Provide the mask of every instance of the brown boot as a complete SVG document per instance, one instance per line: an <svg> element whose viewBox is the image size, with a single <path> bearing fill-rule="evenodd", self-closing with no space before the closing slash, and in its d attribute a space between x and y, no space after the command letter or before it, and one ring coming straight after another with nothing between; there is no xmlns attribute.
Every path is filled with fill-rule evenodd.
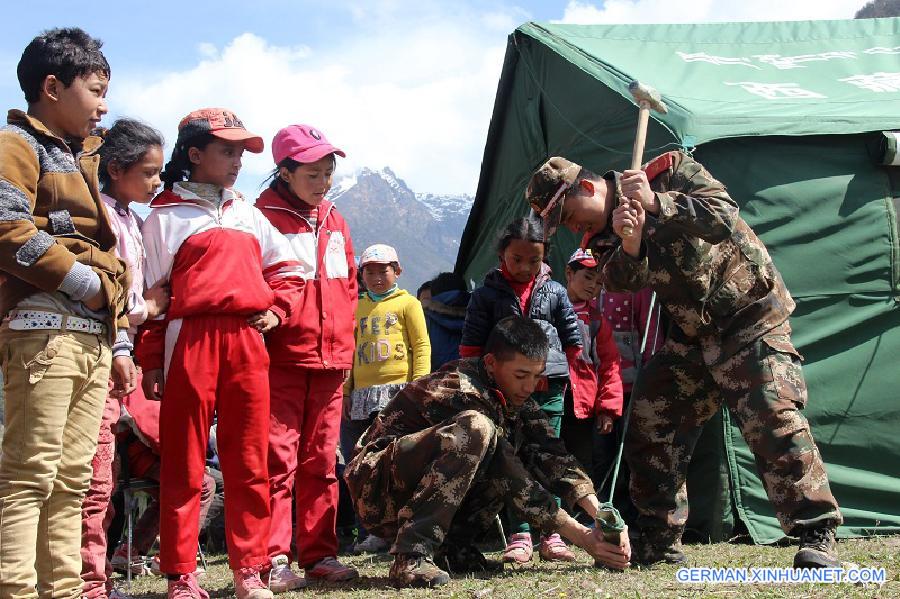
<svg viewBox="0 0 900 599"><path fill-rule="evenodd" d="M682 549L680 534L674 538L668 534L661 534L654 531L648 532L632 533L631 539L632 553L631 564L647 567L660 563L673 564L686 564L687 559Z"/></svg>
<svg viewBox="0 0 900 599"><path fill-rule="evenodd" d="M435 565L431 557L415 554L407 554L397 553L389 573L389 582L398 587L436 587L447 583L450 579L449 574Z"/></svg>
<svg viewBox="0 0 900 599"><path fill-rule="evenodd" d="M803 528L800 532L800 547L794 558L794 568L800 569L809 568L834 568L839 567L841 563L836 553L835 528L827 525L814 528Z"/></svg>

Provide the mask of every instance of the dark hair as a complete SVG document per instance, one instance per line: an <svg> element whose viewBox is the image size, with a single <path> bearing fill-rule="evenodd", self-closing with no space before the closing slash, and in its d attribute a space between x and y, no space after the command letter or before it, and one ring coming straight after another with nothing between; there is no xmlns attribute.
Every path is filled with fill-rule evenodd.
<svg viewBox="0 0 900 599"><path fill-rule="evenodd" d="M449 291L467 291L466 283L461 275L451 272L442 272L431 281L431 286L432 294L436 296Z"/></svg>
<svg viewBox="0 0 900 599"><path fill-rule="evenodd" d="M363 278L363 268L359 267L357 270L356 275L359 293L363 293L363 292L367 291L367 287Z"/></svg>
<svg viewBox="0 0 900 599"><path fill-rule="evenodd" d="M399 262L395 261L391 261L393 262L387 263L394 271L396 273L400 268ZM362 266L360 266L359 270L360 276L361 278L365 265ZM371 264L376 264L374 263L368 263ZM380 264L384 264L382 263L377 263Z"/></svg>
<svg viewBox="0 0 900 599"><path fill-rule="evenodd" d="M426 281L419 287L416 293L416 298L419 299L421 295L424 291L432 291L432 281Z"/></svg>
<svg viewBox="0 0 900 599"><path fill-rule="evenodd" d="M57 28L45 31L31 41L24 50L17 67L17 74L20 86L29 104L36 102L40 99L41 88L47 76L54 75L64 86L69 87L75 78L97 73L109 78L112 70L101 50L102 41L92 37L80 28Z"/></svg>
<svg viewBox="0 0 900 599"><path fill-rule="evenodd" d="M543 223L538 219L526 217L514 220L505 227L500 236L497 245L497 250L500 254L506 249L513 240L521 240L533 243L539 243L544 244L544 238Z"/></svg>
<svg viewBox="0 0 900 599"><path fill-rule="evenodd" d="M122 168L127 169L142 159L148 150L153 146L163 147L164 140L161 134L155 129L138 120L127 118L119 118L106 133L103 144L98 151L100 157L99 172L99 178L104 187L110 183L109 168L113 161Z"/></svg>
<svg viewBox="0 0 900 599"><path fill-rule="evenodd" d="M193 166L189 158L188 152L191 147L195 147L202 150L217 138L210 133L203 133L193 137L177 141L173 150L169 161L166 165L160 176L164 184L164 189L170 190L176 182L184 181L190 177Z"/></svg>
<svg viewBox="0 0 900 599"><path fill-rule="evenodd" d="M585 266L579 262L574 262L567 264L566 268L571 269L574 273L583 270L593 270L599 273L600 269L599 263L596 267L589 268Z"/></svg>
<svg viewBox="0 0 900 599"><path fill-rule="evenodd" d="M268 184L268 188L275 190L280 187L286 189L286 183L280 178L280 168L285 167L291 174L304 163L299 162L289 157L281 160L269 174L264 181L262 185ZM336 166L336 155L332 153L333 166Z"/></svg>
<svg viewBox="0 0 900 599"><path fill-rule="evenodd" d="M538 323L532 319L521 316L509 316L502 319L494 326L489 335L484 348L484 354L493 354L499 361L507 361L513 359L516 353L533 360L546 360L549 350L549 340L546 334Z"/></svg>

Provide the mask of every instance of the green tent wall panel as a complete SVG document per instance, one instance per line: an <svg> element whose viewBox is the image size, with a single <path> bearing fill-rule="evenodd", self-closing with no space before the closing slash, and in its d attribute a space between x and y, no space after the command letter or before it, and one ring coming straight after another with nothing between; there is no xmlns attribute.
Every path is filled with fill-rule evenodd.
<svg viewBox="0 0 900 599"><path fill-rule="evenodd" d="M521 195L532 170L549 155L564 155L595 170L627 167L637 113L626 87L633 77L657 87L670 107L669 114L651 116L645 160L674 146L689 149L729 188L748 222L764 240L798 304L792 322L795 343L804 357L810 400L805 413L822 452L833 488L846 517L841 537L900 532L900 406L896 357L900 355L900 256L895 205L900 204L898 168L879 165L880 131L900 129L900 18L846 21L640 26L571 26L528 23L511 34L490 126L475 203L462 242L456 269L477 284L496 263L495 234L509 221L528 212ZM688 477L692 512L688 527L697 539L727 540L740 518L756 542L773 542L782 536L747 447L728 412L713 418L703 435ZM552 240L550 262L558 276L578 239L565 229Z"/></svg>

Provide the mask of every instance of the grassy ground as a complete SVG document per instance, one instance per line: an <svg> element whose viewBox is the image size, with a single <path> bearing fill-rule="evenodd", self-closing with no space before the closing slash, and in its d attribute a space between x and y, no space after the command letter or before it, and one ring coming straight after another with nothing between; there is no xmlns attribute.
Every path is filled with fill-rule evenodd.
<svg viewBox="0 0 900 599"><path fill-rule="evenodd" d="M433 597L487 599L536 597L558 599L589 597L612 599L655 597L692 597L711 596L731 599L748 597L789 598L900 597L900 536L870 539L850 540L839 543L840 558L864 567L885 567L888 581L882 587L873 586L792 584L772 585L682 584L675 579L676 567L668 566L617 573L591 568L588 556L580 551L577 564L560 566L539 563L515 569L507 567L503 574L492 577L456 577L448 584L434 591L391 588L386 579L391 557L386 555L345 558L361 570L362 578L351 585L315 584L303 591L278 595L284 598L311 596L353 599L364 597ZM789 567L795 550L791 547L769 547L729 544L687 546L690 566L719 567ZM213 598L233 597L230 574L225 557L218 555L210 558L210 570L200 581ZM158 599L165 597L165 582L158 578L144 577L135 581L131 596Z"/></svg>

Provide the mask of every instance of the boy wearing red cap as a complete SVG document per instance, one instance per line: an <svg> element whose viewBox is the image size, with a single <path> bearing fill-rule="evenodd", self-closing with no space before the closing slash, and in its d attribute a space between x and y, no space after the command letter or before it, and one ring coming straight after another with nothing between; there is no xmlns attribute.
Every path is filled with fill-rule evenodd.
<svg viewBox="0 0 900 599"><path fill-rule="evenodd" d="M237 598L264 599L272 597L259 578L259 569L266 561L266 539L269 526L269 491L267 466L269 397L268 358L262 335L287 322L310 267L297 258L287 241L260 212L232 188L240 171L242 151L262 152L263 139L247 131L239 119L229 110L212 108L194 111L181 121L173 155L161 176L166 189L150 203L152 209L142 229L146 253L145 279L149 287L167 279L173 296L167 313L146 325L136 353L144 370L143 389L149 399L161 399L160 569L169 577L168 596L180 599L208 599L195 578L200 497L210 425L217 415L219 456L225 484L227 544Z"/></svg>
<svg viewBox="0 0 900 599"><path fill-rule="evenodd" d="M571 391L566 394L561 434L567 448L580 462L587 472L593 472L593 429L603 436L612 432L613 421L622 415L623 399L623 389L620 371L620 356L612 334L612 327L603 316L596 299L601 287L600 265L589 249L585 250L578 248L570 258L565 271L568 296L576 313L584 342L582 352L570 364Z"/></svg>
<svg viewBox="0 0 900 599"><path fill-rule="evenodd" d="M342 403L342 385L353 362L354 343L353 320L357 303L356 267L348 225L333 204L324 199L330 189L337 156L345 157L345 153L331 144L320 130L308 125L291 125L280 130L273 139L272 150L276 166L269 184L255 204L290 243L299 260L312 265L304 275L307 284L300 303L285 323L266 337L270 356L271 406L268 462L272 524L267 551L270 559L269 587L276 593L303 587L306 581L291 570L292 503L296 503L296 558L308 578L319 578L334 582L355 579L359 572L336 559L338 543L335 529L339 488L335 472Z"/></svg>

